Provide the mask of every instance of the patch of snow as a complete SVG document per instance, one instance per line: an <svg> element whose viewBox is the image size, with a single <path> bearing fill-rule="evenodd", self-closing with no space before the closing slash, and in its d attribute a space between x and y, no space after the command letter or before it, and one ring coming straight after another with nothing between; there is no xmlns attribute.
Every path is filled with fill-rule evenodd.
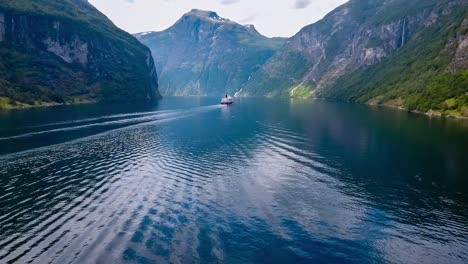
<svg viewBox="0 0 468 264"><path fill-rule="evenodd" d="M230 20L219 17L210 17L209 19L213 21L220 22L227 22Z"/></svg>

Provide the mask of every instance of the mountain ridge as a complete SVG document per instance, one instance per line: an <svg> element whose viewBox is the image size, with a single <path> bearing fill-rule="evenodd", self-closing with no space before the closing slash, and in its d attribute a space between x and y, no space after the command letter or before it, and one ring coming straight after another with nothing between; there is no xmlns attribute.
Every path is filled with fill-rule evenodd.
<svg viewBox="0 0 468 264"><path fill-rule="evenodd" d="M159 74L162 93L168 95L219 95L238 91L248 79L285 41L281 38L268 38L262 35L253 26L244 26L230 20L218 16L216 12L194 9L182 16L174 25L163 31L138 33L134 35L152 50Z"/></svg>

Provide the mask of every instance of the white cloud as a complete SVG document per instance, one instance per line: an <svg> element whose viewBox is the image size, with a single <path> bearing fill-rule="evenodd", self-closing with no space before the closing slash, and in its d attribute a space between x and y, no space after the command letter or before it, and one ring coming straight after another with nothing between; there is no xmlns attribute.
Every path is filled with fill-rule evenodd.
<svg viewBox="0 0 468 264"><path fill-rule="evenodd" d="M221 0L222 5L223 4L227 4L226 5L237 3L241 1L239 0Z"/></svg>
<svg viewBox="0 0 468 264"><path fill-rule="evenodd" d="M129 32L134 33L148 31L158 31L166 29L172 25L185 13L195 8L199 9L215 11L221 16L240 23L248 21L249 24L254 24L259 32L270 37L277 36L289 37L298 32L301 28L318 20L338 6L346 2L347 0L254 0L141 0L89 0L90 3L94 5L102 12L108 16L116 25Z"/></svg>
<svg viewBox="0 0 468 264"><path fill-rule="evenodd" d="M294 4L294 7L298 9L302 9L307 7L311 4L312 0L296 0Z"/></svg>

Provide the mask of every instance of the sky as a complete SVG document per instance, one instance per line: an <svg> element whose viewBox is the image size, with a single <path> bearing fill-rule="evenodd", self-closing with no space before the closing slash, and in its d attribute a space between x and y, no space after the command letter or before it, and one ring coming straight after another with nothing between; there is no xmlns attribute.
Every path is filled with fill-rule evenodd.
<svg viewBox="0 0 468 264"><path fill-rule="evenodd" d="M174 24L183 14L188 12L192 9L198 9L214 11L218 13L221 17L229 19L242 24L253 24L261 34L271 37L289 37L295 34L303 27L319 20L333 9L346 2L348 0L90 0L88 1L111 19L116 25L130 33L136 33L150 31L160 31L166 29Z"/></svg>

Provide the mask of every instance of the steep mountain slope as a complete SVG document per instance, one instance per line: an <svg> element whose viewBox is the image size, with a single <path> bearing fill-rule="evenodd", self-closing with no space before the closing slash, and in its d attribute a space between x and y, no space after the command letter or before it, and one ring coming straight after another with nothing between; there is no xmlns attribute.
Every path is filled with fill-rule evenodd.
<svg viewBox="0 0 468 264"><path fill-rule="evenodd" d="M161 92L166 95L218 95L238 91L256 70L284 43L284 39L278 38L270 39L259 34L253 26L243 26L229 20L220 17L214 12L197 10L193 10L186 14L170 28L161 32L149 32L136 34L137 38L151 49L156 62L160 80Z"/></svg>
<svg viewBox="0 0 468 264"><path fill-rule="evenodd" d="M129 34L117 28L103 15L85 0L0 0L0 107L69 103L92 101L151 100L159 97L157 75L150 51Z"/></svg>
<svg viewBox="0 0 468 264"><path fill-rule="evenodd" d="M358 102L386 102L398 98L399 105L427 112L427 104L423 108L419 102L415 104L411 101L427 101L426 96L415 98L410 94L419 93L433 94L428 87L435 83L439 83L437 100L430 100L431 108L436 105L440 107L448 100L455 97L459 108L459 100L463 101L468 91L466 85L466 30L462 24L466 16L467 0L416 0L412 1L396 0L352 0L332 12L319 22L306 27L288 41L252 78L247 84L245 91L252 95L315 96ZM409 82L420 83L418 90L410 91L404 87L413 86ZM433 72L438 72L440 79L448 78L452 81L432 79ZM453 99L449 103L453 109Z"/></svg>
<svg viewBox="0 0 468 264"><path fill-rule="evenodd" d="M458 9L428 28L420 32L404 47L393 55L370 67L363 67L340 78L337 82L326 89L318 90L317 96L360 103L383 104L424 112L429 112L437 115L441 114L468 117L468 10Z"/></svg>

